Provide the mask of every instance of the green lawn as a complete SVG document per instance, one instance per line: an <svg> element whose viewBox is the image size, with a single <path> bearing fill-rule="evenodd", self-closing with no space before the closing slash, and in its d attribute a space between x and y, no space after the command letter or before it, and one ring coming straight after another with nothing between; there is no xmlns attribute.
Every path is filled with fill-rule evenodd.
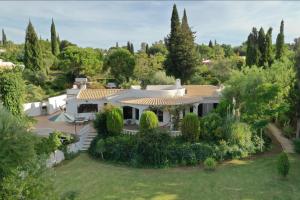
<svg viewBox="0 0 300 200"><path fill-rule="evenodd" d="M177 199L190 200L207 199L211 200L258 199L256 200L269 199L279 200L284 199L289 200L293 199L297 200L300 199L300 156L290 156L292 164L290 173L287 180L283 180L278 177L276 169L276 156L265 157L250 161L237 161L219 166L215 172L207 172L197 167L158 169L139 169L131 168L104 163L90 159L87 154L82 154L73 160L55 168L56 175L55 180L57 191L62 194L69 191L75 191L79 193L79 200L90 199L99 200L112 199L141 200L145 199L156 200L179 200Z"/></svg>

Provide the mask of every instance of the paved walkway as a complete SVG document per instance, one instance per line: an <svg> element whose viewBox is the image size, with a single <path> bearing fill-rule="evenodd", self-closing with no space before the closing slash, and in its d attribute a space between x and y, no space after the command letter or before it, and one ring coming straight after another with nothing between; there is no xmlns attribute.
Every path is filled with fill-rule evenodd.
<svg viewBox="0 0 300 200"><path fill-rule="evenodd" d="M282 148L284 152L289 153L296 153L294 152L294 148L292 142L292 141L283 136L282 131L273 124L271 122L269 125L268 123L268 128L270 132L276 139L281 145Z"/></svg>

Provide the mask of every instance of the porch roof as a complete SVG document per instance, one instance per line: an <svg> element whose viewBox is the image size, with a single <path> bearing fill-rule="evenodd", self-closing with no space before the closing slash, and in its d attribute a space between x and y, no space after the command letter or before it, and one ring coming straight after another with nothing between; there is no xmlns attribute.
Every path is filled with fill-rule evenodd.
<svg viewBox="0 0 300 200"><path fill-rule="evenodd" d="M151 105L155 106L172 105L178 105L191 104L196 103L202 100L202 97L193 97L182 96L178 97L170 97L166 98L162 97L151 98L134 98L124 99L119 102L125 104L138 105Z"/></svg>

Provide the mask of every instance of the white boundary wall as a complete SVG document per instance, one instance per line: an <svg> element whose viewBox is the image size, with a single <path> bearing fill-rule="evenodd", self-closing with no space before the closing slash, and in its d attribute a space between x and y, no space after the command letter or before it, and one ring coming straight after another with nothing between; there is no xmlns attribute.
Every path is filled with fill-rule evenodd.
<svg viewBox="0 0 300 200"><path fill-rule="evenodd" d="M55 112L60 110L60 107L65 107L66 103L67 95L65 94L61 95L48 98L48 101L44 102L32 102L24 104L23 105L25 114L26 114L33 117L35 116L39 116L43 114L42 111L42 107L44 104L47 108L47 114L52 114Z"/></svg>

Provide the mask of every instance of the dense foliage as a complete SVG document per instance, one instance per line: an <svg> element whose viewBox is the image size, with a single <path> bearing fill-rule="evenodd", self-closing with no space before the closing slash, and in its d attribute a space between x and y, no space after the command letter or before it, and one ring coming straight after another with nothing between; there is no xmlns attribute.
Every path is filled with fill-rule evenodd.
<svg viewBox="0 0 300 200"><path fill-rule="evenodd" d="M45 168L45 163L43 158L36 153L35 146L38 141L36 137L30 133L28 133L21 122L3 108L1 106L0 111L0 187L0 199L35 199L39 200L46 199L56 199L48 172Z"/></svg>
<svg viewBox="0 0 300 200"><path fill-rule="evenodd" d="M9 110L12 114L18 117L22 116L23 112L24 92L25 88L24 87L24 81L21 74L18 70L6 70L4 71L0 71L0 94L1 103L2 101L4 107Z"/></svg>

